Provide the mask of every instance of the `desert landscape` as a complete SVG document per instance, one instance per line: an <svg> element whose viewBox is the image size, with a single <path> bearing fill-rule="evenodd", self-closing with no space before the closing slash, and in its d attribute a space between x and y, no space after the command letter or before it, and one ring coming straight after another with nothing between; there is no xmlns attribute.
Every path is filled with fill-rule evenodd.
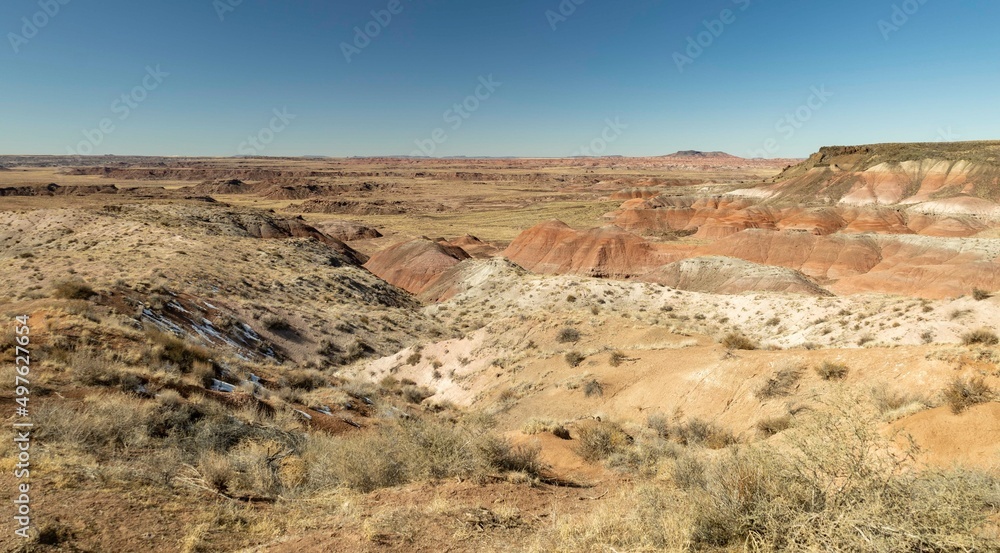
<svg viewBox="0 0 1000 553"><path fill-rule="evenodd" d="M5 551L136 551L219 552L434 551L858 551L963 552L1000 550L1000 191L1000 142L940 142L825 147L806 159L747 159L720 152L685 151L654 157L529 158L0 156L0 311L3 321L0 361L5 383L30 373L32 527L28 539L9 533L0 536ZM2 447L0 487L17 491L20 456L16 428L8 428ZM12 406L27 392L5 385L0 400Z"/></svg>

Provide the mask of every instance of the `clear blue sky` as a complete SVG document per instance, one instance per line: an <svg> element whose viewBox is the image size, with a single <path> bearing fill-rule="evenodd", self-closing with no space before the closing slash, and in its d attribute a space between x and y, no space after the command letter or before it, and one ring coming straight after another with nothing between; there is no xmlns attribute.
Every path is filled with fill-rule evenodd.
<svg viewBox="0 0 1000 553"><path fill-rule="evenodd" d="M562 0L576 11L560 20L560 0L399 0L400 11L386 25L371 23L379 35L347 61L341 44L355 41L355 29L372 22L372 10L386 10L393 1L244 0L40 0L59 5L55 16L44 15L39 0L5 0L0 7L0 153L98 153L166 155L236 155L247 148L264 155L385 155L414 153L417 141L433 145L433 155L564 156L596 144L604 154L659 155L682 149L722 150L739 155L805 156L823 145L900 141L1000 139L1000 41L997 37L1000 3L990 0L840 0L716 0L701 2L664 0ZM718 36L680 71L674 57L727 8L733 11ZM896 29L879 29L879 20L891 23L894 4L917 9ZM483 98L465 118L447 110L478 91ZM809 120L775 125L795 110ZM490 76L501 85L489 93L479 81ZM823 101L810 97L814 86L833 94ZM287 124L274 116L275 108L295 115ZM170 74L157 79L145 78L148 67ZM23 17L45 23L32 34ZM97 134L103 120L115 128ZM626 128L605 128L617 119Z"/></svg>

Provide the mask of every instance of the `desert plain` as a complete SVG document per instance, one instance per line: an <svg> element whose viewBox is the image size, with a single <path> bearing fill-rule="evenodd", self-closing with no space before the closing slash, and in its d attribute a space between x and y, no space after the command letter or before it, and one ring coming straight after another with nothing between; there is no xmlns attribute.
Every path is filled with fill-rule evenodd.
<svg viewBox="0 0 1000 553"><path fill-rule="evenodd" d="M0 547L9 551L327 552L624 551L999 551L1000 541L1000 142L830 146L805 159L745 159L718 152L687 151L658 157L516 158L233 158L0 156L0 402L13 414L20 326L30 328L31 538L0 534ZM19 448L7 424L0 459L0 489L15 490Z"/></svg>

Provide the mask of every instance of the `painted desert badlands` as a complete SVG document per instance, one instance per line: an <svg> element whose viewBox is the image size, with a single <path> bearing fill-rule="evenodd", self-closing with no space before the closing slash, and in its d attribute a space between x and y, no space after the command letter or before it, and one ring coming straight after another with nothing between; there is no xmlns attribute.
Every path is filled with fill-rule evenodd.
<svg viewBox="0 0 1000 553"><path fill-rule="evenodd" d="M0 372L13 384L21 325L30 328L33 534L27 542L2 534L3 551L244 551L249 552L422 551L819 551L954 552L1000 550L1000 141L826 147L806 159L749 160L718 152L680 152L668 156L549 159L0 157ZM9 424L0 460L3 489L14 490L19 451ZM0 400L14 406L15 388L4 385Z"/></svg>

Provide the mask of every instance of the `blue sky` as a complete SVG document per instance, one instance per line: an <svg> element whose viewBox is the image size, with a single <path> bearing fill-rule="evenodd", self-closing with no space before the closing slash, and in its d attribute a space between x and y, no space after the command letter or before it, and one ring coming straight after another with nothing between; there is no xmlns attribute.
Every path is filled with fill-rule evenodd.
<svg viewBox="0 0 1000 553"><path fill-rule="evenodd" d="M377 0L329 2L314 0L7 0L0 5L0 153L159 155L393 155L425 152L435 155L562 156L587 152L620 155L660 155L682 149L723 150L740 156L803 157L824 145L901 141L1000 139L1000 43L995 30L1000 4L994 1L894 0L715 0L697 3L668 0Z"/></svg>

